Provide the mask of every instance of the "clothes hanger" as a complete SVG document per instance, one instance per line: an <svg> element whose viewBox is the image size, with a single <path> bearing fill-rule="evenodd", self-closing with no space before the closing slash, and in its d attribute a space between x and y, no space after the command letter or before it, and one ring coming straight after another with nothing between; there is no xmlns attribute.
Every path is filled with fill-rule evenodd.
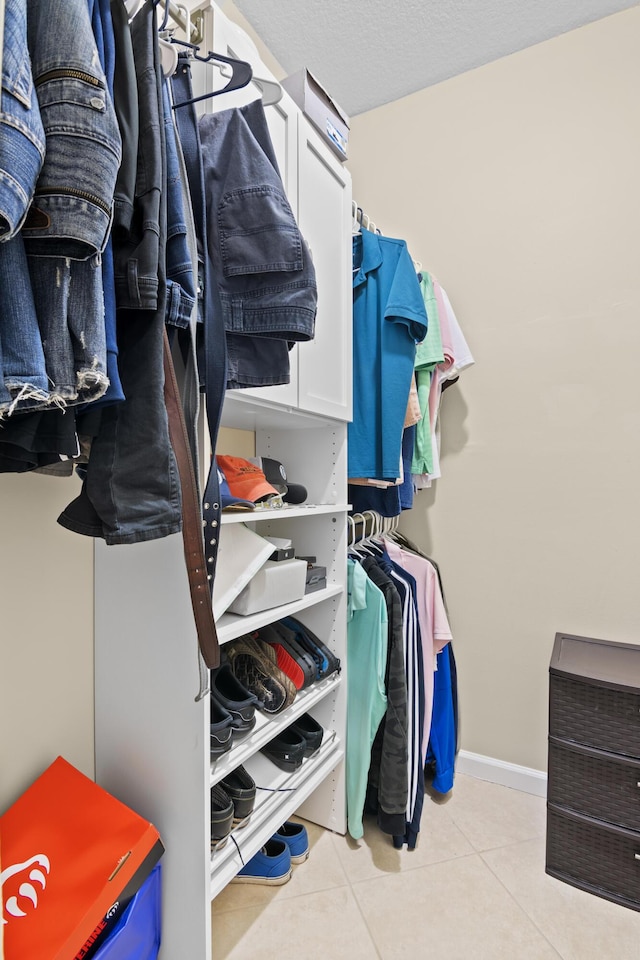
<svg viewBox="0 0 640 960"><path fill-rule="evenodd" d="M375 549L381 553L384 551L384 545L383 532L385 523L392 518L384 518L377 512L373 511L376 523L375 535L373 537L373 545Z"/></svg>
<svg viewBox="0 0 640 960"><path fill-rule="evenodd" d="M191 52L192 58L202 63L219 62L229 65L232 69L232 75L227 84L222 89L211 91L205 94L172 105L174 110L187 105L209 99L213 97L240 89L248 85L254 75L250 64L244 61L228 57L209 51L205 57L199 56L197 52L200 48L196 45L184 40L172 38L171 42L187 47Z"/></svg>
<svg viewBox="0 0 640 960"><path fill-rule="evenodd" d="M261 94L261 99L263 106L268 106L277 104L282 99L284 91L281 85L276 81L257 76L254 71L252 78L253 83L257 86ZM228 65L221 63L220 68L221 75L227 77L231 75L231 71Z"/></svg>
<svg viewBox="0 0 640 960"><path fill-rule="evenodd" d="M348 515L347 518L349 530L348 535L348 547L351 547L355 542L356 536L355 523L352 516Z"/></svg>
<svg viewBox="0 0 640 960"><path fill-rule="evenodd" d="M158 28L159 37L158 41L162 73L166 79L174 75L178 65L178 52L176 48L167 38L171 32L167 29L170 10L170 5L169 0L164 0L164 16L162 22Z"/></svg>
<svg viewBox="0 0 640 960"><path fill-rule="evenodd" d="M163 19L161 24L158 28L159 33L163 33L167 28L169 16L170 5L169 0L164 0L164 12ZM157 8L159 0L155 0L155 5Z"/></svg>
<svg viewBox="0 0 640 960"><path fill-rule="evenodd" d="M352 234L353 236L357 235L360 231L360 224L358 218L358 209L357 201L352 200L351 204L352 218Z"/></svg>
<svg viewBox="0 0 640 960"><path fill-rule="evenodd" d="M351 518L354 525L354 542L350 547L348 552L353 556L354 554L357 558L362 559L363 555L368 556L373 556L373 554L367 547L366 542L368 538L366 536L366 525L367 521L365 515L361 513L355 513ZM362 523L364 529L365 535L358 541L355 540L355 523Z"/></svg>
<svg viewBox="0 0 640 960"><path fill-rule="evenodd" d="M382 516L373 510L365 510L362 515L365 522L365 535L366 533L366 522L369 517L371 521L371 530L369 534L364 536L360 544L366 553L374 557L379 556L382 551L380 540L380 534L382 526Z"/></svg>

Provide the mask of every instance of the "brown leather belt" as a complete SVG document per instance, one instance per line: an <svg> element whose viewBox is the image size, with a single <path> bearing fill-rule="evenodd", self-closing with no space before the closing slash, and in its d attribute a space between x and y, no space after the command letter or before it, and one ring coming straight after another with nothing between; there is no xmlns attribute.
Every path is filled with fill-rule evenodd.
<svg viewBox="0 0 640 960"><path fill-rule="evenodd" d="M164 335L164 371L165 375L164 394L167 411L170 437L177 463L180 478L182 498L182 527L185 561L189 583L191 599L199 646L206 665L210 670L220 665L220 651L215 621L213 615L211 585L208 579L204 549L203 526L202 514L198 496L194 468L188 441L188 436L166 329Z"/></svg>

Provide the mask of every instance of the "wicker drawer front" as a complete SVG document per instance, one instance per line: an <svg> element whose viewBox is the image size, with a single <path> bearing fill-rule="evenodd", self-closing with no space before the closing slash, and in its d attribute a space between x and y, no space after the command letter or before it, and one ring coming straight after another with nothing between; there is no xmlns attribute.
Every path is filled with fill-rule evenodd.
<svg viewBox="0 0 640 960"><path fill-rule="evenodd" d="M580 743L614 753L640 758L640 695L579 682L562 676L550 675L550 735Z"/></svg>
<svg viewBox="0 0 640 960"><path fill-rule="evenodd" d="M615 755L595 756L576 748L550 740L549 744L548 797L550 802L583 814L640 832L640 762L631 762L619 759Z"/></svg>
<svg viewBox="0 0 640 960"><path fill-rule="evenodd" d="M640 858L640 834L627 833L619 829L593 822L580 821L549 807L547 813L547 841L546 870L550 874L597 895L640 911Z"/></svg>

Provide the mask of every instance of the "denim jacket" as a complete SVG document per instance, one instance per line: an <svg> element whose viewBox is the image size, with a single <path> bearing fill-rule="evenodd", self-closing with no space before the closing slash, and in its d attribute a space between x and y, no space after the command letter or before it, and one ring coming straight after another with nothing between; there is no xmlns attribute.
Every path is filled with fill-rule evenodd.
<svg viewBox="0 0 640 960"><path fill-rule="evenodd" d="M27 44L27 19L26 0L6 0L5 13L0 120L0 242L13 238L23 224L43 162L45 153L45 137L34 87Z"/></svg>
<svg viewBox="0 0 640 960"><path fill-rule="evenodd" d="M100 63L85 0L27 0L27 27L33 74L46 138L45 162L36 186L35 197L23 229L28 252L32 256L59 256L83 261L104 249L111 225L114 188L121 157L121 141L115 113Z"/></svg>

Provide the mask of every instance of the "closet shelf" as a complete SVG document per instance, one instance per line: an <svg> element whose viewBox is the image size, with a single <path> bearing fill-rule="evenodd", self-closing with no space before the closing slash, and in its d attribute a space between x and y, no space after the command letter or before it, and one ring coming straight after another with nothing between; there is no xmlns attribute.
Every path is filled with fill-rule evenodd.
<svg viewBox="0 0 640 960"><path fill-rule="evenodd" d="M287 604L248 615L239 615L228 613L223 614L216 623L219 643L223 644L243 635L251 632L285 617L294 615L300 611L316 605L324 600L341 594L345 587L341 584L331 583L325 588L305 595L300 599Z"/></svg>
<svg viewBox="0 0 640 960"><path fill-rule="evenodd" d="M341 675L334 674L324 680L315 683L306 689L299 691L292 705L280 714L270 717L258 711L256 717L256 727L245 738L236 742L232 749L211 764L211 786L215 785L237 767L244 763L270 741L283 729L289 726L298 717L309 710L316 704L335 691L341 682Z"/></svg>
<svg viewBox="0 0 640 960"><path fill-rule="evenodd" d="M267 429L305 430L316 428L322 428L332 425L336 422L334 418L308 412L292 406L278 403L250 395L243 391L226 391L221 423L222 427L252 431Z"/></svg>
<svg viewBox="0 0 640 960"><path fill-rule="evenodd" d="M276 520L286 520L294 518L335 513L346 513L350 508L348 504L307 504L298 506L285 506L275 509L263 509L225 513L221 515L223 525L240 522L247 523Z"/></svg>
<svg viewBox="0 0 640 960"><path fill-rule="evenodd" d="M273 835L278 829L300 805L326 778L344 757L344 749L339 738L334 735L328 735L326 741L313 756L303 761L302 766L292 775L279 770L276 778L273 771L278 769L262 755L252 758L248 770L258 786L268 783L269 791L257 790L254 810L246 826L235 829L222 848L211 854L211 900L219 893L241 868L262 846L266 837ZM271 792L280 788L283 792Z"/></svg>

